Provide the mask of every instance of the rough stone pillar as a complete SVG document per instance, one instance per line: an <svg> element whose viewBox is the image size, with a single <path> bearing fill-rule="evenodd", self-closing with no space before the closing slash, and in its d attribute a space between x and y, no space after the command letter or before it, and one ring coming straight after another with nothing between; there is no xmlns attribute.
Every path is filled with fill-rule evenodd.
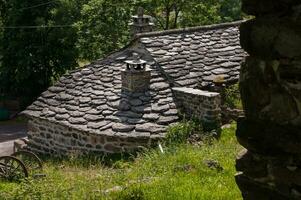
<svg viewBox="0 0 301 200"><path fill-rule="evenodd" d="M236 180L245 200L261 199L265 200L292 199L301 199L301 0L243 0L243 11L256 17L241 25L241 45L250 55L246 60L241 69L240 86L241 94L246 117L238 121L237 138L240 144L247 149L239 154L236 164L237 171Z"/></svg>
<svg viewBox="0 0 301 200"><path fill-rule="evenodd" d="M147 15L144 14L144 10L141 6L140 8L139 6L137 15L133 16L132 17L132 22L130 23L129 24L131 31L132 37L134 37L138 34L140 33L151 32L153 31L155 26L153 22L151 20L151 16Z"/></svg>

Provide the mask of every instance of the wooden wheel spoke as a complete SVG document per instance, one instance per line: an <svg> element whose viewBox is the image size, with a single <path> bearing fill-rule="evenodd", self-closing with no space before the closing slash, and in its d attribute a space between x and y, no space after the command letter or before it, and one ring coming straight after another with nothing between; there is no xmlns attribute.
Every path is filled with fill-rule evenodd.
<svg viewBox="0 0 301 200"><path fill-rule="evenodd" d="M27 151L18 151L11 156L13 156L21 160L22 160L26 167L29 171L31 173L32 173L37 170L42 170L42 163L38 156L31 152Z"/></svg>
<svg viewBox="0 0 301 200"><path fill-rule="evenodd" d="M15 169L10 173L13 173L17 171L20 167L22 165L18 164L16 168L15 166Z"/></svg>
<svg viewBox="0 0 301 200"><path fill-rule="evenodd" d="M10 156L2 156L4 157L0 157L0 176L8 180L13 181L21 179L19 178L24 178L28 176L28 173L26 169L24 163L23 165L22 161L14 157Z"/></svg>

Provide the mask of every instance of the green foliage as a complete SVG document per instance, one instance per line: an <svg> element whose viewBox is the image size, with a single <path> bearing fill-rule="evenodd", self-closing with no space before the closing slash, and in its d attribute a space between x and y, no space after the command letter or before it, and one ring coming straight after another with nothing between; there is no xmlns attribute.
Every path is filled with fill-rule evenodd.
<svg viewBox="0 0 301 200"><path fill-rule="evenodd" d="M158 149L150 150L138 155L133 161L121 160L118 162L125 162L120 168L112 168L102 164L98 159L72 161L68 160L54 161L50 159L46 160L44 164L44 172L47 176L42 179L27 180L22 183L12 183L0 181L0 199L8 200L19 199L38 199L45 200L58 199L62 200L77 199L104 199L108 200L115 199L133 199L158 200L183 200L200 199L204 200L227 199L236 200L241 199L241 195L234 178L235 171L235 156L242 148L237 144L235 136L235 125L229 129L224 129L221 137L218 141L214 141L212 145L206 145L199 147L183 144L178 145L171 148L165 147L163 155ZM216 160L225 169L221 172L208 168L204 163L205 160ZM86 161L90 165L83 165Z"/></svg>
<svg viewBox="0 0 301 200"><path fill-rule="evenodd" d="M193 0L189 1L179 0L58 0L42 6L23 9L46 2L41 0L33 2L28 0L21 1L15 0L0 0L0 93L8 96L21 97L25 104L29 103L56 80L60 76L67 71L77 67L77 61L98 59L122 47L130 41L128 23L132 15L136 13L138 6L145 7L145 13L153 17L158 29L168 29L216 23L241 19L240 0ZM50 28L43 27L30 29L19 28L11 29L2 27L21 26L36 26L72 25L70 27Z"/></svg>
<svg viewBox="0 0 301 200"><path fill-rule="evenodd" d="M27 29L19 26L49 26L69 24L72 20L69 10L69 1L56 1L38 8L26 9L22 9L32 6L32 1L25 0L21 2L17 0L9 0L5 2L6 9L1 14L4 27L17 27L15 28L5 28L1 39L2 55L0 71L0 89L7 95L16 97L20 97L24 104L28 104L50 85L52 81L62 75L68 70L76 67L77 51L75 47L76 38L76 29L71 27L53 28L48 28L44 27ZM34 3L43 3L41 0Z"/></svg>
<svg viewBox="0 0 301 200"><path fill-rule="evenodd" d="M168 144L181 143L185 143L189 137L190 136L194 134L202 135L203 134L203 128L202 123L196 120L191 120L187 121L185 120L183 121L178 123L174 125L169 127L167 132L166 139L166 140Z"/></svg>
<svg viewBox="0 0 301 200"><path fill-rule="evenodd" d="M239 88L239 83L232 85L225 88L225 90L223 94L223 99L224 103L227 107L232 108L242 109L242 105L240 93Z"/></svg>
<svg viewBox="0 0 301 200"><path fill-rule="evenodd" d="M131 5L131 1L125 0L120 1L106 0L90 0L87 4L83 5L81 13L81 20L77 24L79 29L78 48L80 49L81 57L88 60L97 59L109 53L122 47L128 42L129 38L129 31L128 24L130 20L132 9Z"/></svg>
<svg viewBox="0 0 301 200"><path fill-rule="evenodd" d="M213 0L209 0L204 1L193 1L187 4L186 5L185 10L182 14L180 22L180 26L183 27L189 27L199 25L205 25L209 24L220 23L221 21L221 17L219 11L220 6L219 1Z"/></svg>
<svg viewBox="0 0 301 200"><path fill-rule="evenodd" d="M228 22L238 20L240 20L244 17L242 17L241 5L241 0L221 0L220 5L221 5L220 8L221 18L222 22Z"/></svg>
<svg viewBox="0 0 301 200"><path fill-rule="evenodd" d="M114 199L119 200L146 200L144 196L144 192L143 192L142 188L141 188L138 186L132 186L130 187L125 189L120 192L119 191Z"/></svg>

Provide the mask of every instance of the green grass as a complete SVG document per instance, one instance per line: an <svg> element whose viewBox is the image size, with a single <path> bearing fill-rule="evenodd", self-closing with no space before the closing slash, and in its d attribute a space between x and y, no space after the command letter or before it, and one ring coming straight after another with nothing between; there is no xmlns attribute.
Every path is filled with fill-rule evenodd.
<svg viewBox="0 0 301 200"><path fill-rule="evenodd" d="M170 147L165 147L163 154L157 149L147 151L129 159L121 159L117 161L112 160L105 165L101 161L101 159L80 159L72 158L60 161L48 159L45 163L45 172L48 177L38 180L31 179L16 183L0 182L0 199L106 199L137 200L145 199L156 200L190 200L194 199L209 200L231 200L242 199L234 180L235 168L234 169L235 156L241 147L237 143L234 135L235 125L230 128L223 130L221 137L218 141L214 141L212 145L205 145L201 147L183 144ZM208 159L217 160L224 169L221 173L217 170L208 168L203 161ZM112 191L112 188L122 188L122 190Z"/></svg>

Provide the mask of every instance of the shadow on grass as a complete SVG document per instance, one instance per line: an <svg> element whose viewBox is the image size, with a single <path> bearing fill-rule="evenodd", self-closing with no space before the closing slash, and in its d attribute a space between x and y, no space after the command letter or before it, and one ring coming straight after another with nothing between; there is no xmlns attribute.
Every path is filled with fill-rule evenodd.
<svg viewBox="0 0 301 200"><path fill-rule="evenodd" d="M91 153L83 155L75 155L69 156L55 157L51 156L39 155L43 162L48 163L50 163L56 166L62 165L62 163L68 163L69 166L75 166L79 167L88 168L92 166L101 166L113 168L118 168L120 162L126 162L130 163L133 162L139 153L140 152L136 152L134 153L125 153L105 154L106 153L99 154Z"/></svg>

